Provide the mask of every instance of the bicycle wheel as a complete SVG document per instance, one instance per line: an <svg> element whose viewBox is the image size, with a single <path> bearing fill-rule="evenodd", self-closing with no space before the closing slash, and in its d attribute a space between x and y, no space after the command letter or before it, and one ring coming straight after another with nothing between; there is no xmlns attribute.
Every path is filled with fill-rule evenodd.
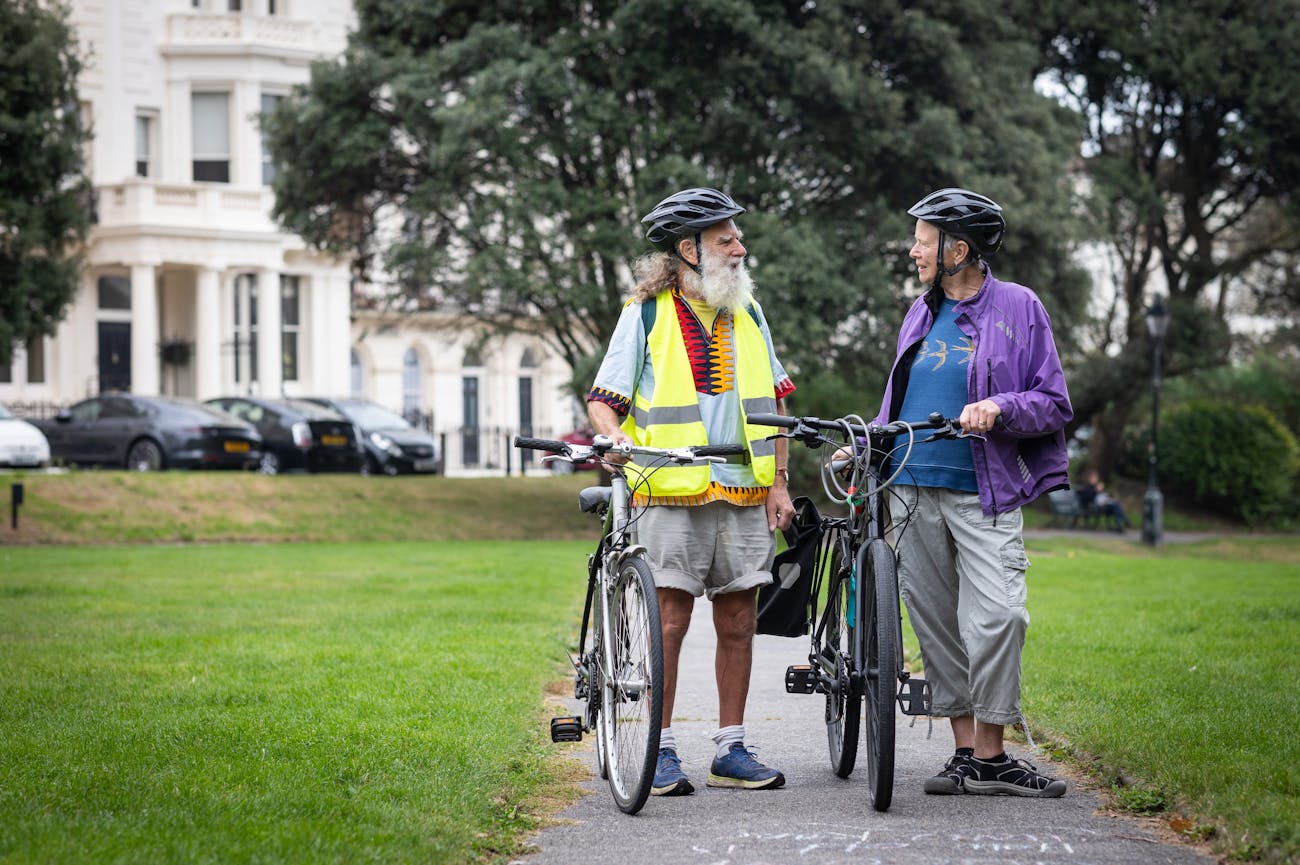
<svg viewBox="0 0 1300 865"><path fill-rule="evenodd" d="M624 559L619 569L609 601L610 630L606 637L608 644L605 654L611 661L609 668L603 671L601 718L605 765L611 790L618 807L629 815L638 812L648 798L653 779L661 732L663 663L662 642L657 595L649 567L639 557Z"/></svg>
<svg viewBox="0 0 1300 865"><path fill-rule="evenodd" d="M840 553L837 545L832 561L825 612L825 627L822 633L819 650L824 672L834 680L826 695L825 716L831 767L840 778L848 778L855 766L859 739L861 696L850 675L851 650L855 629L848 617L851 593L850 573L840 574Z"/></svg>
<svg viewBox="0 0 1300 865"><path fill-rule="evenodd" d="M894 771L895 699L897 689L899 609L896 567L893 551L884 540L874 539L859 552L859 575L869 579L863 590L863 658L867 673L865 686L868 772L872 806L877 811L886 811L891 803Z"/></svg>

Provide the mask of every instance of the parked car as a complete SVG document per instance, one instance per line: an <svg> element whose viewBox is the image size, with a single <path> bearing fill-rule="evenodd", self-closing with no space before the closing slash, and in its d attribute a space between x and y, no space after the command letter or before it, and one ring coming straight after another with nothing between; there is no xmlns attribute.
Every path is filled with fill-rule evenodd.
<svg viewBox="0 0 1300 865"><path fill-rule="evenodd" d="M50 443L52 457L70 463L114 466L143 471L173 468L251 468L260 462L263 440L253 426L218 409L195 401L168 397L151 397L114 393L90 398L61 411L54 419L36 422Z"/></svg>
<svg viewBox="0 0 1300 865"><path fill-rule="evenodd" d="M600 470L599 464L592 462L576 465L566 460L556 459L545 463L554 474L570 474L577 470ZM587 446L591 445L594 439L594 430L587 428L575 430L560 436L559 440L572 444Z"/></svg>
<svg viewBox="0 0 1300 865"><path fill-rule="evenodd" d="M438 442L427 433L415 428L398 414L365 400L352 398L305 397L309 401L334 409L350 420L361 432L370 472L391 475L407 473L431 473L441 471L441 454Z"/></svg>
<svg viewBox="0 0 1300 865"><path fill-rule="evenodd" d="M267 399L243 397L221 397L205 401L207 405L213 406L253 425L262 437L263 447L258 470L266 474L276 474L287 471L330 472L358 472L367 464L360 434L352 422L333 409L316 403L297 399Z"/></svg>
<svg viewBox="0 0 1300 865"><path fill-rule="evenodd" d="M50 456L50 448L46 437L38 428L27 422L14 416L8 409L0 404L0 466L21 467L43 467L49 464Z"/></svg>

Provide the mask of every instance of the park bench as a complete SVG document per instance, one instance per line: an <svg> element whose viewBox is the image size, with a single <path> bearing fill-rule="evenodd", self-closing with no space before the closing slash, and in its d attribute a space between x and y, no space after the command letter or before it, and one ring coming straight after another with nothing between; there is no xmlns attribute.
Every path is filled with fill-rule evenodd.
<svg viewBox="0 0 1300 865"><path fill-rule="evenodd" d="M1082 507L1075 492L1069 489L1056 489L1047 493L1052 515L1050 526L1061 528L1101 528L1103 523L1101 519L1102 513L1098 509Z"/></svg>

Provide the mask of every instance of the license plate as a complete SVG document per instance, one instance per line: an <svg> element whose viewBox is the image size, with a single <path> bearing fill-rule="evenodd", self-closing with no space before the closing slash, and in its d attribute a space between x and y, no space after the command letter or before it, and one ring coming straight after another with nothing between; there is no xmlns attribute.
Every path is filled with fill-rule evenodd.
<svg viewBox="0 0 1300 865"><path fill-rule="evenodd" d="M227 453L245 453L250 450L250 446L248 442L244 441L224 441L224 448Z"/></svg>
<svg viewBox="0 0 1300 865"><path fill-rule="evenodd" d="M426 460L417 460L413 461L413 471L418 472L433 472L436 468L436 462L431 459Z"/></svg>
<svg viewBox="0 0 1300 865"><path fill-rule="evenodd" d="M339 435L323 435L321 438L321 443L326 446L331 447L340 447L346 445L348 437Z"/></svg>

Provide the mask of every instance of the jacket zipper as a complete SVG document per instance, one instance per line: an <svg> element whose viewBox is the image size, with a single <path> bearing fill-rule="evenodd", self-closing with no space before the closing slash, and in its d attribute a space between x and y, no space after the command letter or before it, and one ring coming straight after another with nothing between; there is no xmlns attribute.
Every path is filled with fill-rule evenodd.
<svg viewBox="0 0 1300 865"><path fill-rule="evenodd" d="M994 514L993 524L996 528L998 512L997 507L996 493L987 464L988 457L986 451L985 456L985 470L989 475L989 490L991 503ZM986 390L984 398L990 398L992 389L992 360L986 357Z"/></svg>

